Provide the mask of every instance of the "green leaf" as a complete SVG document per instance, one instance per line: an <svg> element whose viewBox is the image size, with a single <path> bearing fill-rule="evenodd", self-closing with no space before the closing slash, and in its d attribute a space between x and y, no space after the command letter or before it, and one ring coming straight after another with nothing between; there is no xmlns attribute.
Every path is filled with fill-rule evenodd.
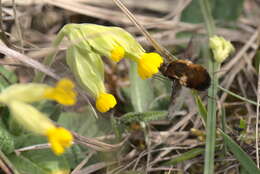
<svg viewBox="0 0 260 174"><path fill-rule="evenodd" d="M21 155L19 156L17 156L13 154L13 155L8 156L10 161L12 162L12 163L18 170L21 174L46 174L47 171L46 171L41 168L36 164L25 157Z"/></svg>
<svg viewBox="0 0 260 174"><path fill-rule="evenodd" d="M22 135L25 131L24 127L16 121L14 117L9 117L8 122L8 131L12 134L16 136Z"/></svg>
<svg viewBox="0 0 260 174"><path fill-rule="evenodd" d="M120 121L125 124L135 122L147 122L161 119L165 118L168 114L168 112L166 111L149 111L147 112L130 112L124 115L120 118Z"/></svg>
<svg viewBox="0 0 260 174"><path fill-rule="evenodd" d="M248 173L252 174L256 174L260 173L260 170L259 170L254 162L241 147L226 134L222 131L220 131L227 145L230 150L234 155L238 161L239 161L242 166Z"/></svg>
<svg viewBox="0 0 260 174"><path fill-rule="evenodd" d="M37 109L47 115L51 120L56 121L58 120L56 119L58 119L62 109L62 106L59 104L53 102L47 101L41 101L39 102L35 105Z"/></svg>
<svg viewBox="0 0 260 174"><path fill-rule="evenodd" d="M233 21L237 20L241 13L243 9L243 6L244 0L216 0L214 6L215 8L213 10L213 15L215 19L220 20L229 21Z"/></svg>
<svg viewBox="0 0 260 174"><path fill-rule="evenodd" d="M259 73L259 69L260 59L260 50L258 51L257 51L255 56L254 59L254 66L257 72L257 75Z"/></svg>
<svg viewBox="0 0 260 174"><path fill-rule="evenodd" d="M70 168L65 158L61 156L55 156L51 151L47 150L38 150L40 151L36 151L26 152L21 155L17 156L13 155L9 156L9 158L12 162L15 167L22 173L27 174L42 174L59 172L63 174L69 174L70 172Z"/></svg>
<svg viewBox="0 0 260 174"><path fill-rule="evenodd" d="M221 107L221 127L223 132L225 133L227 128L227 124L225 123L227 123L226 118L226 111L224 107ZM223 145L224 147L223 148L223 152L222 156L225 156L227 153L227 145L225 140Z"/></svg>
<svg viewBox="0 0 260 174"><path fill-rule="evenodd" d="M248 170L245 170L241 165L240 174L251 174L246 171Z"/></svg>
<svg viewBox="0 0 260 174"><path fill-rule="evenodd" d="M14 72L8 70L2 66L0 66L0 91L1 91L12 84L16 83L17 82L17 78Z"/></svg>
<svg viewBox="0 0 260 174"><path fill-rule="evenodd" d="M109 117L101 116L97 120L95 117L93 112L90 107L86 107L84 111L80 113L69 112L65 112L60 115L58 122L58 124L78 133L83 136L92 137L102 136L108 134L112 131L110 119Z"/></svg>
<svg viewBox="0 0 260 174"><path fill-rule="evenodd" d="M119 140L122 138L123 129L124 131L123 125L122 125L116 120L114 116L111 116L111 124L115 135L118 141Z"/></svg>
<svg viewBox="0 0 260 174"><path fill-rule="evenodd" d="M197 92L193 91L192 92L192 93L195 99L195 101L197 105L200 115L202 118L204 122L205 123L206 123L207 117L207 110L200 97L200 96L197 95Z"/></svg>
<svg viewBox="0 0 260 174"><path fill-rule="evenodd" d="M65 174L69 173L69 172L71 168L67 160L64 155L58 156L54 155L54 153L49 149L42 149L38 150L33 150L22 152L19 157L14 155L10 155L10 159L12 162L18 169L21 173L31 174L44 173L44 174L49 173L54 173L60 171L60 173L64 173ZM31 134L25 134L25 135L17 137L16 140L15 145L16 143L16 148L26 147L38 144L47 143L47 139L45 137Z"/></svg>
<svg viewBox="0 0 260 174"><path fill-rule="evenodd" d="M236 21L242 12L244 0L209 0L210 2L210 6L212 10L213 15L216 20L229 21ZM200 9L199 2L200 1L192 1L189 5L183 12L181 17L182 21L193 23L199 23L203 22L203 17Z"/></svg>
<svg viewBox="0 0 260 174"><path fill-rule="evenodd" d="M156 75L152 80L151 78L151 82L153 85L154 96L157 96L150 102L149 106L149 110L168 110L169 106L169 104L171 101L172 100L171 95L170 95L173 89L172 86L172 81L164 77L159 76L161 75Z"/></svg>
<svg viewBox="0 0 260 174"><path fill-rule="evenodd" d="M169 161L168 161L162 164L165 165L174 165L184 161L189 160L196 157L196 156L200 155L204 153L205 149L201 148L197 148L193 149L187 152L183 153L177 157L174 158Z"/></svg>
<svg viewBox="0 0 260 174"><path fill-rule="evenodd" d="M185 22L194 23L201 23L203 21L203 17L200 9L199 2L197 1L191 1L191 2L187 8L182 12L181 16L181 20Z"/></svg>
<svg viewBox="0 0 260 174"><path fill-rule="evenodd" d="M153 89L152 89L150 80L142 80L139 76L137 72L137 65L136 63L131 61L130 72L130 81L131 85L130 89L131 93L131 100L132 104L134 107L134 111L137 112L142 112L147 111L148 107L150 103L153 99Z"/></svg>
<svg viewBox="0 0 260 174"><path fill-rule="evenodd" d="M242 117L239 122L239 128L244 129L246 129L247 125L247 123Z"/></svg>
<svg viewBox="0 0 260 174"><path fill-rule="evenodd" d="M106 115L99 116L99 119L96 119L92 110L89 106L83 109L83 111L79 113L69 112L65 112L60 115L58 122L58 124L70 130L74 131L83 136L88 137L95 137L104 136L112 133L113 131L111 124L111 122L110 117L106 117ZM85 158L85 153L89 152L89 148L84 146L78 145L73 145L73 147L69 148L65 154L66 157L69 161L71 166L74 167L81 161ZM108 142L113 144L116 140L112 140Z"/></svg>
<svg viewBox="0 0 260 174"><path fill-rule="evenodd" d="M88 53L86 49L84 54L83 51L76 46L74 46L67 49L67 53L66 58L67 63L81 87L88 92L94 97L98 96L100 92L104 90L103 82L104 76L104 67L102 59L101 61L101 56L92 52Z"/></svg>

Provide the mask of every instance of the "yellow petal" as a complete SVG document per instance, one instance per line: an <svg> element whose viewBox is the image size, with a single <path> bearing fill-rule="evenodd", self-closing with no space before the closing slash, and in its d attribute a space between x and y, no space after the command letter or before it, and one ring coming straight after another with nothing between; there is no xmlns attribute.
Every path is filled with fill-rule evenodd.
<svg viewBox="0 0 260 174"><path fill-rule="evenodd" d="M115 61L116 62L120 61L124 56L125 55L125 51L123 47L121 46L116 46L111 52L111 59Z"/></svg>
<svg viewBox="0 0 260 174"><path fill-rule="evenodd" d="M62 127L55 127L50 129L49 128L46 132L46 135L51 146L51 148L56 155L62 155L60 154L64 153L65 149L66 148L70 147L72 143L73 139L73 137L71 133L66 129Z"/></svg>
<svg viewBox="0 0 260 174"><path fill-rule="evenodd" d="M139 60L138 65L138 72L139 76L143 79L149 78L153 75L159 71L159 68L162 63L163 63L163 59L162 58L159 54L155 53L144 53Z"/></svg>
<svg viewBox="0 0 260 174"><path fill-rule="evenodd" d="M115 97L113 95L106 93L101 93L98 97L96 101L96 107L98 111L102 112L106 112L112 108L117 104Z"/></svg>
<svg viewBox="0 0 260 174"><path fill-rule="evenodd" d="M49 88L45 90L44 96L46 99L50 99L55 100L59 103L65 105L74 105L76 102L76 93L74 89L74 83L71 81L67 79L61 79L54 88L50 87Z"/></svg>

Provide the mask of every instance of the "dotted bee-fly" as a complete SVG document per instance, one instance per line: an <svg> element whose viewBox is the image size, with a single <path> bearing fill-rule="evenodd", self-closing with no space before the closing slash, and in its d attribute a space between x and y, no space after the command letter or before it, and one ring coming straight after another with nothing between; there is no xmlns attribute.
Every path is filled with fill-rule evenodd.
<svg viewBox="0 0 260 174"><path fill-rule="evenodd" d="M207 70L202 66L198 64L195 64L188 60L182 60L178 59L180 60L174 60L169 63L165 64L163 64L160 68L161 73L165 76L169 78L169 79L176 80L182 85L192 89L197 89L195 90L201 91L205 90L210 86L211 80L211 79Z"/></svg>

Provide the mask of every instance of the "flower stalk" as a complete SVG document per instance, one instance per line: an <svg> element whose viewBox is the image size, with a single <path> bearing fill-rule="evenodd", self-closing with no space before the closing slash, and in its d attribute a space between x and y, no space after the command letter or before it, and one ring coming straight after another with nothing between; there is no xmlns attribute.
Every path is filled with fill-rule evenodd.
<svg viewBox="0 0 260 174"><path fill-rule="evenodd" d="M206 146L204 164L204 174L214 174L214 162L215 152L216 130L216 103L217 105L215 98L217 98L217 94L218 78L215 72L217 72L220 66L220 64L210 57L212 57L209 53L208 65L209 67L208 69L211 76L212 81L212 85L210 87L208 91L208 105L207 109L208 111L207 115L206 130ZM208 34L209 38L213 36L215 32L215 26L210 6L210 1L208 0L200 0L199 2L200 6L204 19Z"/></svg>

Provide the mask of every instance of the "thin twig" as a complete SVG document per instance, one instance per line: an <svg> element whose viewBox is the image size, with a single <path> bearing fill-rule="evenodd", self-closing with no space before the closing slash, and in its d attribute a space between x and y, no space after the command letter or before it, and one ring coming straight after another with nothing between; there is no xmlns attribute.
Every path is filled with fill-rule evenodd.
<svg viewBox="0 0 260 174"><path fill-rule="evenodd" d="M49 149L50 148L50 144L46 143L42 144L38 144L25 147L21 148L15 150L15 152L18 156L21 152L35 150L45 149Z"/></svg>
<svg viewBox="0 0 260 174"><path fill-rule="evenodd" d="M12 0L13 12L16 26L17 30L17 33L20 41L21 51L23 53L24 53L23 46L24 48L24 44L22 34L20 22L19 22L16 11L17 11L16 6L15 0Z"/></svg>
<svg viewBox="0 0 260 174"><path fill-rule="evenodd" d="M0 168L5 172L7 173L5 174L20 174L16 168L14 167L12 163L2 151L0 149Z"/></svg>
<svg viewBox="0 0 260 174"><path fill-rule="evenodd" d="M0 0L0 31L1 29L0 33L0 37L2 41L6 44L6 46L10 47L11 45L11 44L8 39L7 35L5 33L3 25L3 18L2 14L3 16L2 11L2 0Z"/></svg>
<svg viewBox="0 0 260 174"><path fill-rule="evenodd" d="M40 71L52 77L57 80L59 79L59 76L57 75L48 68L40 63L29 57L18 52L3 45L0 45L0 53L1 53L8 56L12 58L14 58Z"/></svg>
<svg viewBox="0 0 260 174"><path fill-rule="evenodd" d="M95 151L91 151L85 159L81 161L79 165L76 167L75 168L71 173L71 174L75 174L81 170L82 168L89 160L93 155L94 153L95 155Z"/></svg>

